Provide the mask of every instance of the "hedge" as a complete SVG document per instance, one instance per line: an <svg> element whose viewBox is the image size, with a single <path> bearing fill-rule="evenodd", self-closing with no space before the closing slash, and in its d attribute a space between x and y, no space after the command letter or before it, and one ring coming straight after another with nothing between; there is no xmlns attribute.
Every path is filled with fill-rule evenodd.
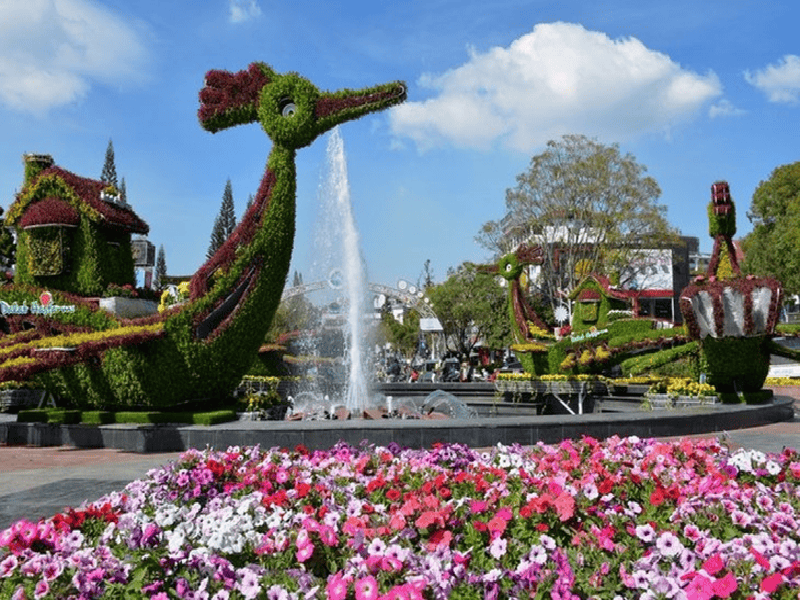
<svg viewBox="0 0 800 600"><path fill-rule="evenodd" d="M57 409L33 409L18 411L17 422L36 422L66 424L75 424L80 423L90 425L113 424L156 424L179 423L202 425L212 425L237 420L237 413L232 410L222 410L207 412L196 412L186 411L178 412L138 411L88 411Z"/></svg>

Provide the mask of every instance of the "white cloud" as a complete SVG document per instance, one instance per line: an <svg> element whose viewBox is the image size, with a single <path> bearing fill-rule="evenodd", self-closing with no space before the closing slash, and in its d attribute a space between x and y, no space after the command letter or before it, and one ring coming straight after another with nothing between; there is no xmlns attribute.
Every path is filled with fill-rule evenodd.
<svg viewBox="0 0 800 600"><path fill-rule="evenodd" d="M143 80L147 51L137 32L124 21L93 0L4 0L0 5L0 102L15 110L40 114L54 107L71 103L86 96L93 82L124 83Z"/></svg>
<svg viewBox="0 0 800 600"><path fill-rule="evenodd" d="M748 71L744 74L746 81L766 94L769 101L779 103L797 103L800 92L800 56L794 55L786 55L776 64L772 64L754 73Z"/></svg>
<svg viewBox="0 0 800 600"><path fill-rule="evenodd" d="M636 38L613 40L602 33L588 31L580 25L564 23L540 24L506 48L496 47L482 54L473 51L465 64L439 75L424 74L417 83L436 92L431 98L398 106L391 113L392 128L396 135L411 137L421 149L450 144L461 147L487 148L499 141L508 147L527 152L564 133L580 133L619 141L652 132L668 132L671 127L698 114L701 106L721 93L721 85L714 72L703 76L683 69L664 54L648 49Z"/></svg>
<svg viewBox="0 0 800 600"><path fill-rule="evenodd" d="M731 117L740 116L746 114L746 111L738 108L726 99L723 99L709 107L709 117L713 118L722 117Z"/></svg>
<svg viewBox="0 0 800 600"><path fill-rule="evenodd" d="M229 0L229 19L231 23L240 23L260 16L262 12L256 0Z"/></svg>

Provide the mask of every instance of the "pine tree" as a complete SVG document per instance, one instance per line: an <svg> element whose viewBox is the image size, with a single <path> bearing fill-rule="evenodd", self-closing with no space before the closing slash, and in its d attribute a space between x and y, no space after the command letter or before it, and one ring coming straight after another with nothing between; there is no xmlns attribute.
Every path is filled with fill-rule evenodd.
<svg viewBox="0 0 800 600"><path fill-rule="evenodd" d="M252 205L254 201L254 197L253 194L249 194L246 206L246 210L250 208Z"/></svg>
<svg viewBox="0 0 800 600"><path fill-rule="evenodd" d="M236 227L236 221L231 181L228 178L223 195L220 211L216 219L212 230L210 243L206 258L211 258L214 254L224 243Z"/></svg>
<svg viewBox="0 0 800 600"><path fill-rule="evenodd" d="M155 280L155 284L156 288L161 288L166 280L167 273L167 269L164 246L163 244L159 246L156 263Z"/></svg>
<svg viewBox="0 0 800 600"><path fill-rule="evenodd" d="M223 230L226 239L230 236L236 226L236 220L233 196L231 181L228 179L225 188L220 213L220 217Z"/></svg>
<svg viewBox="0 0 800 600"><path fill-rule="evenodd" d="M224 243L226 239L220 215L218 215L215 219L214 225L212 229L211 237L209 247L207 253L207 257L209 260Z"/></svg>
<svg viewBox="0 0 800 600"><path fill-rule="evenodd" d="M121 204L126 205L127 203L127 195L125 178L124 177L121 179L120 190L119 188L120 194L120 200Z"/></svg>
<svg viewBox="0 0 800 600"><path fill-rule="evenodd" d="M109 141L105 157L105 161L100 179L105 183L113 186L117 189L117 177L113 144L112 140L110 138Z"/></svg>

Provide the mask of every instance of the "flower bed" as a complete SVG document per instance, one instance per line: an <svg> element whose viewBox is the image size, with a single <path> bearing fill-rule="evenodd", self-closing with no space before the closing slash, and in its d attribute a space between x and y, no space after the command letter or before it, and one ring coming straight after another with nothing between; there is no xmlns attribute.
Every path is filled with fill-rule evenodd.
<svg viewBox="0 0 800 600"><path fill-rule="evenodd" d="M731 453L714 440L655 441L616 437L600 442L590 438L528 449L500 446L481 454L461 445L438 446L429 451L339 445L324 452L230 448L224 452L189 450L176 461L89 505L36 523L20 521L0 534L0 598L127 598L212 600L322 598L334 600L512 598L673 598L693 600L717 598L796 599L800 578L800 454L789 449L779 456L741 450Z"/></svg>

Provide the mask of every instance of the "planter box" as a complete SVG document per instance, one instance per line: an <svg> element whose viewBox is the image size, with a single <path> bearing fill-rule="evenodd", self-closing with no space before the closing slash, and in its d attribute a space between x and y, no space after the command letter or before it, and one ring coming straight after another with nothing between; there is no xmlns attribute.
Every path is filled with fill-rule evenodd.
<svg viewBox="0 0 800 600"><path fill-rule="evenodd" d="M22 388L24 389L10 389L0 390L0 412L15 412L22 408L36 407L40 401L44 390Z"/></svg>
<svg viewBox="0 0 800 600"><path fill-rule="evenodd" d="M153 315L158 312L158 304L154 301L137 298L116 297L99 298L99 307L121 318L130 319Z"/></svg>
<svg viewBox="0 0 800 600"><path fill-rule="evenodd" d="M495 389L500 392L525 393L530 393L536 389L536 387L540 382L527 381L497 380L495 380Z"/></svg>
<svg viewBox="0 0 800 600"><path fill-rule="evenodd" d="M718 396L678 396L675 400L675 407L701 406L720 404L721 402Z"/></svg>
<svg viewBox="0 0 800 600"><path fill-rule="evenodd" d="M661 410L674 407L675 403L675 399L667 394L650 394L645 396L645 398L649 403L653 410Z"/></svg>
<svg viewBox="0 0 800 600"><path fill-rule="evenodd" d="M549 383L549 390L552 394L563 395L578 394L586 392L586 382L580 381L554 381Z"/></svg>

